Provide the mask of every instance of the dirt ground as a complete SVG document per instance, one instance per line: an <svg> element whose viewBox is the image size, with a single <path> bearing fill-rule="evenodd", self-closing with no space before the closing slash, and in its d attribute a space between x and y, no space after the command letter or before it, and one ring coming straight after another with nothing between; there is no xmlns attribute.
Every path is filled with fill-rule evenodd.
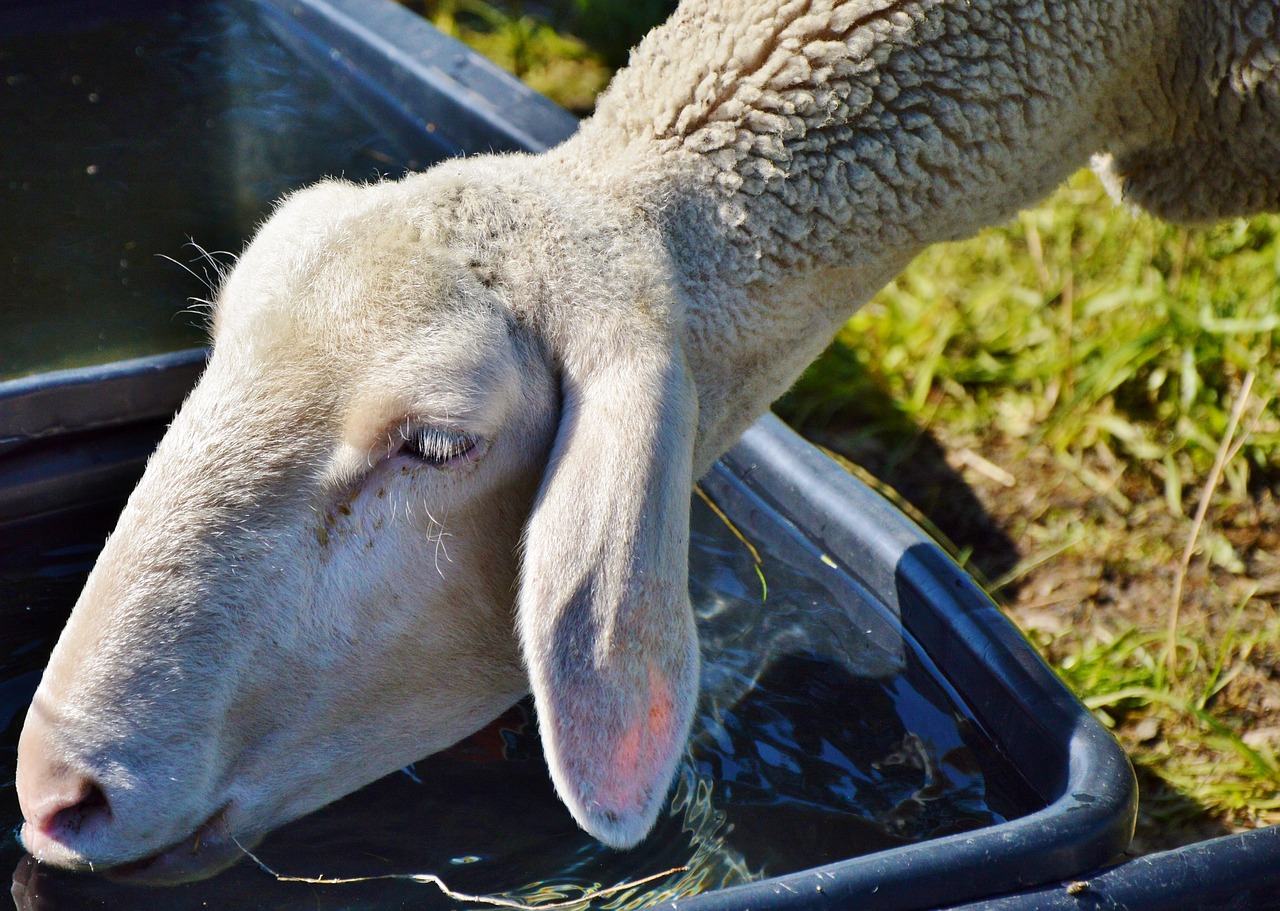
<svg viewBox="0 0 1280 911"><path fill-rule="evenodd" d="M899 493L948 538L959 553L971 552L969 566L1055 667L1069 664L1086 643L1125 629L1164 630L1192 521L1169 510L1155 485L1134 480L1096 456L1078 472L1068 471L1049 449L1001 439L944 439L923 430L891 449L853 428L827 427L820 431L801 430L812 440L844 456ZM1280 596L1280 483L1255 477L1255 488L1232 505L1210 508L1202 539L1227 541L1235 555L1221 566L1198 554L1186 572L1178 626L1209 643L1240 640L1238 633L1274 625ZM1114 713L1116 735L1135 761L1140 787L1140 811L1134 853L1170 848L1241 829L1280 822L1280 812L1244 798L1228 808L1176 784L1181 769L1213 769L1221 762L1210 737L1182 725L1144 713ZM1280 745L1280 645L1274 637L1250 644L1229 657L1221 677L1229 680L1204 706L1217 718L1228 719L1247 744L1270 751ZM1232 628L1237 606L1248 601ZM1193 510L1198 491L1189 492Z"/></svg>

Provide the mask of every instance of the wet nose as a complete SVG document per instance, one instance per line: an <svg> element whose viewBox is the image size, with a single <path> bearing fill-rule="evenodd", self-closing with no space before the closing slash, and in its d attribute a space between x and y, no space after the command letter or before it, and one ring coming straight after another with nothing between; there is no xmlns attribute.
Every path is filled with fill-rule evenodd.
<svg viewBox="0 0 1280 911"><path fill-rule="evenodd" d="M38 857L52 849L59 853L72 850L110 825L112 814L110 802L101 786L89 776L75 769L59 754L52 740L49 720L37 701L29 711L20 740L16 782L20 807L24 818L23 840L29 852Z"/></svg>

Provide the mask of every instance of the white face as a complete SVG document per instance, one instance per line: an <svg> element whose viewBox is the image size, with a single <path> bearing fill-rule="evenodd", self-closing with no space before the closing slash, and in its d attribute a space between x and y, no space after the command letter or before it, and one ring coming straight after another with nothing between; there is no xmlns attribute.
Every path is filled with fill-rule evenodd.
<svg viewBox="0 0 1280 911"><path fill-rule="evenodd" d="M472 271L406 216L380 202L390 191L327 184L293 198L268 223L225 284L216 308L214 358L150 463L91 576L52 657L22 735L18 776L26 845L33 855L62 866L100 868L143 860L130 874L148 880L180 879L215 871L238 857L230 836L245 842L471 733L528 690L512 620L521 534L545 468L558 414L558 390L545 354Z"/></svg>
<svg viewBox="0 0 1280 911"><path fill-rule="evenodd" d="M551 778L581 826L613 848L634 845L654 824L686 740L697 692L698 651L687 591L688 515L697 402L682 346L683 323L660 243L633 222L613 220L533 158L501 156L445 164L426 174L376 186L322 185L292 197L270 218L225 283L215 309L213 359L153 457L86 585L40 684L20 740L17 782L27 849L44 861L155 882L208 875L240 857L237 846L467 735L532 688Z"/></svg>

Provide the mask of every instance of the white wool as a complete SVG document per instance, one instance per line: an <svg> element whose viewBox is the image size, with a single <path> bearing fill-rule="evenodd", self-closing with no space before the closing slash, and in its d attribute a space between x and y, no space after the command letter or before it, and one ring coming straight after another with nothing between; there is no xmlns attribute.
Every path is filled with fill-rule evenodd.
<svg viewBox="0 0 1280 911"><path fill-rule="evenodd" d="M1171 219L1196 220L1280 208L1280 15L1273 0L1098 3L1066 0L1014 3L1001 0L686 0L669 22L646 37L600 101L595 117L555 155L574 175L586 175L618 202L645 210L661 225L674 272L689 298L690 358L699 382L702 410L699 467L723 450L818 353L841 322L927 244L966 237L1033 204L1099 152L1105 177L1126 199Z"/></svg>

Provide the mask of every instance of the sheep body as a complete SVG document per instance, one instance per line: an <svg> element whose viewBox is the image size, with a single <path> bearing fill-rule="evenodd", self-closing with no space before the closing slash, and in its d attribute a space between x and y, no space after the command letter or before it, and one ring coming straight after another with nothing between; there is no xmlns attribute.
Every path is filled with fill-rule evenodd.
<svg viewBox="0 0 1280 911"><path fill-rule="evenodd" d="M685 0L671 21L644 40L577 135L542 156L478 156L370 188L330 182L294 195L264 225L217 296L211 365L163 441L88 581L43 679L20 742L17 780L27 848L52 864L99 868L162 852L144 868L152 879L202 875L237 856L227 832L248 840L472 731L527 687L533 689L550 772L565 803L587 831L614 847L634 845L653 825L685 742L697 695L698 649L686 582L690 483L786 388L851 313L929 243L966 236L1038 199L1093 155L1114 191L1165 216L1195 219L1280 207L1280 54L1275 0ZM398 445L419 433L444 440L468 458L431 461ZM90 807L65 802L86 792L104 798ZM194 832L205 853L195 859L183 840Z"/></svg>

